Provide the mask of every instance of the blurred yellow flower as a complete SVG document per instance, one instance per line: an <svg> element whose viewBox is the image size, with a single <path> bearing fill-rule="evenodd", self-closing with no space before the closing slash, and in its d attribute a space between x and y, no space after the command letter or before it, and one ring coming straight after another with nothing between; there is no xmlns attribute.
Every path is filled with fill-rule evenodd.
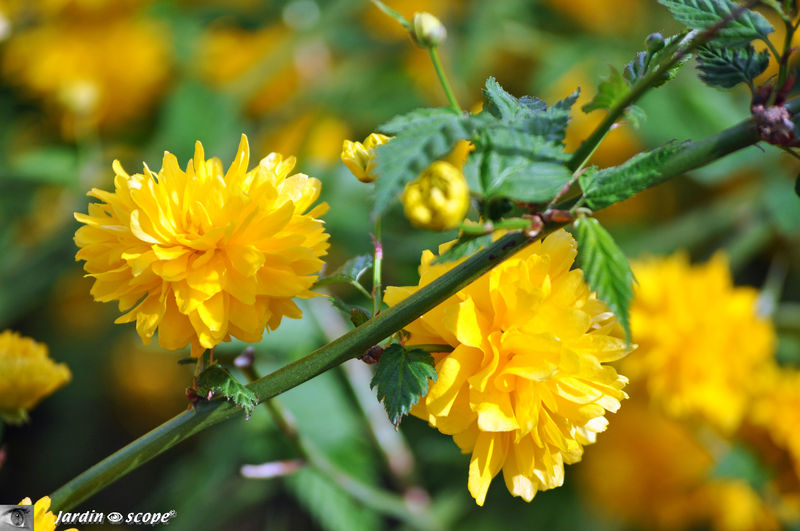
<svg viewBox="0 0 800 531"><path fill-rule="evenodd" d="M76 135L76 128L84 127L82 120L90 126L114 127L142 117L156 101L166 83L170 64L169 48L159 24L144 18L126 17L115 19L99 19L58 20L50 24L36 26L14 34L7 44L3 59L3 73L6 78L44 100L49 109L61 118L65 134Z"/></svg>
<svg viewBox="0 0 800 531"><path fill-rule="evenodd" d="M344 140L342 147L341 160L359 181L367 183L374 181L378 176L375 172L375 166L376 162L375 153L375 149L379 146L389 141L391 137L376 133L372 133L365 139L363 143Z"/></svg>
<svg viewBox="0 0 800 531"><path fill-rule="evenodd" d="M17 505L33 505L34 515L33 529L36 531L55 531L56 528L57 516L50 511L51 500L47 495L33 503L30 497L25 498ZM77 531L74 527L63 531Z"/></svg>
<svg viewBox="0 0 800 531"><path fill-rule="evenodd" d="M27 419L27 411L31 409L40 401L70 381L72 375L65 363L58 364L49 359L47 346L9 330L0 333L0 417L8 421L21 421Z"/></svg>
<svg viewBox="0 0 800 531"><path fill-rule="evenodd" d="M453 228L463 221L469 208L470 201L469 188L461 170L448 162L438 161L432 164L418 176L416 180L406 185L402 195L402 201L405 215L414 226L439 231Z"/></svg>
<svg viewBox="0 0 800 531"><path fill-rule="evenodd" d="M546 0L547 6L568 16L580 25L593 32L620 35L633 35L643 18L645 3L638 0L605 0L601 2L594 0L571 0L566 2L559 0Z"/></svg>
<svg viewBox="0 0 800 531"><path fill-rule="evenodd" d="M578 484L593 506L608 516L621 521L628 528L675 530L702 528L708 525L717 530L769 530L777 528L776 520L755 491L746 483L736 480L710 478L714 465L713 457L686 423L669 418L647 401L646 396L637 389L630 389L632 398L617 416L607 432L576 469Z"/></svg>
<svg viewBox="0 0 800 531"><path fill-rule="evenodd" d="M326 254L328 236L319 217L328 210L325 202L307 211L319 196L322 183L303 174L289 175L296 161L272 152L249 172L249 145L243 134L238 152L226 173L218 158L205 159L202 145L197 141L194 158L183 172L175 156L165 152L162 168L157 175L145 166L145 174L128 175L115 160L115 192L94 189L88 194L102 202L89 204L89 214L75 213L76 219L86 225L76 231L77 259L86 261L85 271L96 280L91 291L96 301L118 300L120 311L129 311L117 319L118 323L136 321L138 334L148 343L158 327L160 345L171 350L191 344L193 357L233 336L249 343L260 340L265 328L276 329L283 317L298 318L303 314L291 299L315 296L310 290L323 263L320 257Z"/></svg>
<svg viewBox="0 0 800 531"><path fill-rule="evenodd" d="M291 39L291 33L288 28L280 24L262 28L256 31L249 31L236 27L216 27L206 32L200 43L197 60L197 64L201 77L214 86L229 88L234 85L243 93L247 95L247 110L253 114L265 114L275 110L296 94L300 86L300 76L295 64Z"/></svg>
<svg viewBox="0 0 800 531"><path fill-rule="evenodd" d="M479 505L483 505L491 480L502 469L508 491L530 502L537 492L562 485L565 465L581 460L584 445L594 442L597 434L606 428L605 411L616 411L625 395L622 389L627 380L605 363L619 359L629 352L615 318L591 293L579 269L570 270L576 255L576 242L563 229L527 247L406 327L410 335L407 344L446 344L455 348L450 354L435 354L438 380L411 412L442 432L451 435L464 453L473 452L469 469L468 489ZM419 286L387 288L385 300L392 306L454 267L455 263L433 264L434 255L428 250L422 254Z"/></svg>
<svg viewBox="0 0 800 531"><path fill-rule="evenodd" d="M679 253L667 258L652 259L635 263L632 269L638 281L631 310L631 324L634 341L640 346L637 353L624 361L622 369L633 380L643 380L652 399L663 405L668 414L678 417L700 416L724 432L730 433L740 425L756 387L756 375L771 365L776 334L769 320L757 316L756 308L757 292L754 288L733 286L727 260L722 254L717 254L706 264L691 266L685 254Z"/></svg>
<svg viewBox="0 0 800 531"><path fill-rule="evenodd" d="M776 445L787 450L792 457L796 474L800 478L800 370L794 369L775 369L768 379L762 395L756 399L751 414L751 421L767 431Z"/></svg>
<svg viewBox="0 0 800 531"><path fill-rule="evenodd" d="M120 421L131 434L138 434L169 419L175 412L186 407L185 387L191 380L191 371L187 366L176 363L177 359L174 355L165 355L164 351L152 345L144 347L134 334L125 334L113 348L108 363L108 377L106 381L113 404L118 412Z"/></svg>
<svg viewBox="0 0 800 531"><path fill-rule="evenodd" d="M318 111L309 111L289 120L273 116L267 131L259 137L257 145L267 147L271 150L282 153L296 153L301 158L311 163L331 166L340 160L342 142L350 133L350 128L341 118Z"/></svg>

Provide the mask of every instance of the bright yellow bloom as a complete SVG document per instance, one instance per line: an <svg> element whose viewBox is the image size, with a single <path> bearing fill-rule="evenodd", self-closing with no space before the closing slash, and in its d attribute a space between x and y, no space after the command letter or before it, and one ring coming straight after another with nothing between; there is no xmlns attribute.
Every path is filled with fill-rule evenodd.
<svg viewBox="0 0 800 531"><path fill-rule="evenodd" d="M794 369L775 369L766 380L763 395L758 397L755 402L751 414L751 419L753 423L765 429L770 435L775 444L787 450L793 459L797 476L800 477L800 370Z"/></svg>
<svg viewBox="0 0 800 531"><path fill-rule="evenodd" d="M49 357L47 346L12 331L6 330L0 334L0 417L9 420L24 420L27 416L27 411L31 409L40 401L70 381L71 373L66 365L54 363Z"/></svg>
<svg viewBox="0 0 800 531"><path fill-rule="evenodd" d="M358 180L367 183L372 182L379 176L375 172L375 149L379 146L389 141L391 137L376 133L372 133L367 137L363 143L344 140L342 147L341 158L343 162Z"/></svg>
<svg viewBox="0 0 800 531"><path fill-rule="evenodd" d="M175 156L165 152L162 168L157 175L145 166L145 174L128 175L116 160L113 166L116 174L114 193L93 189L89 194L102 202L89 204L89 215L76 213L75 218L86 225L76 232L77 260L86 260L85 269L95 280L91 293L98 302L119 301L120 312L130 310L116 320L120 323L136 321L137 332L147 344L158 327L160 346L175 350L191 343L193 357L233 336L249 343L260 340L265 328L276 329L283 317L300 318L303 314L291 299L315 296L309 290L322 266L329 240L319 216L328 210L325 202L308 211L319 195L322 183L303 174L289 175L296 161L273 152L248 172L249 146L243 134L237 155L226 173L218 158L205 159L202 145L197 141L194 158L183 172Z"/></svg>
<svg viewBox="0 0 800 531"><path fill-rule="evenodd" d="M12 34L4 54L3 73L12 82L21 86L43 100L62 120L62 127L67 134L75 134L76 118L95 126L114 127L142 117L156 101L167 81L170 62L169 50L161 27L153 21L143 18L126 17L115 19L101 19L60 20Z"/></svg>
<svg viewBox="0 0 800 531"><path fill-rule="evenodd" d="M33 503L30 497L25 498L17 505L33 505L34 509L34 517L33 528L36 531L55 531L56 528L57 516L50 511L51 500L47 495ZM74 527L63 531L77 531Z"/></svg>
<svg viewBox="0 0 800 531"><path fill-rule="evenodd" d="M453 228L463 221L470 204L469 187L461 171L449 162L437 161L432 164L418 176L416 180L407 184L402 195L402 201L405 215L414 226L439 231Z"/></svg>
<svg viewBox="0 0 800 531"><path fill-rule="evenodd" d="M446 344L455 348L450 354L435 354L438 381L432 384L426 397L412 409L412 414L428 421L431 426L452 437L464 453L472 452L467 488L481 506L493 478L502 468L507 489L529 502L537 492L562 485L565 465L581 460L584 445L594 442L597 434L606 428L605 411L616 411L625 395L622 389L627 380L612 367L602 363L622 358L628 351L616 320L606 306L592 295L579 269L570 270L576 255L576 242L563 230L525 248L405 328L410 333L408 344ZM455 263L433 264L434 255L427 250L422 255L419 286L387 288L385 299L392 306L454 267Z"/></svg>
<svg viewBox="0 0 800 531"><path fill-rule="evenodd" d="M626 360L621 367L632 380L643 379L651 398L664 406L667 413L677 417L700 416L728 434L739 426L756 386L754 375L770 366L775 342L775 334L771 323L756 314L757 290L747 287L733 287L727 259L719 253L704 265L691 266L685 254L677 254L671 257L634 263L633 271L638 281L631 310L631 324L634 340L639 346L637 353Z"/></svg>

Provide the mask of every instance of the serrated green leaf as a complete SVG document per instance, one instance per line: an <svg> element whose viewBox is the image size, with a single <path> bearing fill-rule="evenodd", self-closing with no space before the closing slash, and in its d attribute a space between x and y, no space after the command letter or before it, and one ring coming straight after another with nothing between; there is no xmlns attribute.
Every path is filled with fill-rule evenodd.
<svg viewBox="0 0 800 531"><path fill-rule="evenodd" d="M767 69L770 59L769 50L758 52L749 44L743 47L726 47L707 45L698 49L697 58L700 79L710 86L716 86L724 88L731 88L740 83L744 82L752 87L753 80Z"/></svg>
<svg viewBox="0 0 800 531"><path fill-rule="evenodd" d="M625 332L627 342L631 343L631 338L629 318L629 306L633 296L633 275L627 259L611 236L594 217L583 217L576 220L574 224L577 234L579 257L585 277L590 287L617 317Z"/></svg>
<svg viewBox="0 0 800 531"><path fill-rule="evenodd" d="M206 396L209 392L213 395L219 395L234 402L237 406L242 408L248 416L252 415L253 411L258 403L258 399L254 392L239 382L231 375L229 371L218 365L212 365L201 372L197 378L197 392L199 396Z"/></svg>
<svg viewBox="0 0 800 531"><path fill-rule="evenodd" d="M608 77L602 80L598 87L598 91L592 101L582 107L582 110L587 113L594 110L609 109L626 96L630 91L628 84L620 72L616 68L609 66L610 71Z"/></svg>
<svg viewBox="0 0 800 531"><path fill-rule="evenodd" d="M774 30L767 20L760 14L747 9L742 10L741 6L729 0L658 0L661 5L667 7L675 19L691 29L704 30L712 27L730 18L736 13L742 11L736 17L731 20L715 34L713 41L718 44L734 46L747 44L755 39L766 39Z"/></svg>
<svg viewBox="0 0 800 531"><path fill-rule="evenodd" d="M496 123L483 132L481 139L475 141L476 149L470 155L464 168L465 177L472 188L483 193L487 197L503 197L530 202L545 202L551 199L569 178L569 171L561 164L570 158L563 150L563 145L520 130L510 125ZM524 183L514 184L516 179L524 179ZM521 195L510 195L517 192Z"/></svg>
<svg viewBox="0 0 800 531"><path fill-rule="evenodd" d="M379 127L380 131L388 135L397 135L404 131L418 127L424 127L429 123L443 118L446 120L453 117L457 117L460 115L454 112L450 107L445 108L425 108L417 109L406 114L397 116Z"/></svg>
<svg viewBox="0 0 800 531"><path fill-rule="evenodd" d="M595 210L601 209L623 200L649 187L659 183L663 180L661 169L665 160L673 156L684 149L686 143L671 143L650 151L638 154L621 165L590 173L585 173L579 177L579 182L588 206Z"/></svg>
<svg viewBox="0 0 800 531"><path fill-rule="evenodd" d="M546 111L536 113L525 125L525 130L530 133L536 136L543 137L546 141L555 143L559 145L563 143L566 133L566 129L569 123L571 110L580 95L580 87L568 96L545 110Z"/></svg>
<svg viewBox="0 0 800 531"><path fill-rule="evenodd" d="M437 375L434 365L434 360L430 353L417 349L407 349L397 344L393 344L384 351L378 364L373 378L370 384L370 388L377 388L377 399L382 402L392 424L397 427L402 419L419 400L423 396L428 392L428 380L436 381Z"/></svg>
<svg viewBox="0 0 800 531"><path fill-rule="evenodd" d="M486 110L497 119L505 121L511 121L528 119L537 113L545 111L547 108L546 103L537 98L532 98L527 96L518 99L503 89L499 84L494 77L489 77L486 81L484 89L482 90Z"/></svg>
<svg viewBox="0 0 800 531"><path fill-rule="evenodd" d="M359 255L348 260L341 266L329 274L324 275L311 287L313 288L336 283L349 283L358 282L361 276L372 267L373 257L370 255Z"/></svg>
<svg viewBox="0 0 800 531"><path fill-rule="evenodd" d="M530 162L524 159L519 163L508 167L494 176L486 191L487 197L507 197L517 201L530 202L546 202L553 198L564 186L571 177L572 172L563 165L550 162Z"/></svg>
<svg viewBox="0 0 800 531"><path fill-rule="evenodd" d="M382 213L388 206L393 197L402 189L405 184L413 180L433 162L447 155L454 147L457 141L470 138L477 123L455 112L432 112L425 118L420 110L404 115L409 118L404 122L402 117L397 117L386 124L389 128L379 127L380 131L397 130L401 131L391 140L376 149L377 163L376 171L379 177L376 181L376 195L374 209L375 213ZM414 126L406 125L413 122Z"/></svg>
<svg viewBox="0 0 800 531"><path fill-rule="evenodd" d="M455 244L433 261L434 264L443 263L454 261L471 255L492 242L492 235L489 234L475 236L469 235L463 235L457 240Z"/></svg>
<svg viewBox="0 0 800 531"><path fill-rule="evenodd" d="M631 85L639 81L669 57L673 56L682 42L686 35L686 31L666 38L663 47L654 53L650 54L645 51L637 53L636 58L625 66L623 76L627 82ZM661 86L675 77L682 66L691 58L691 54L687 54L674 65L660 74L654 81L652 87L656 88Z"/></svg>

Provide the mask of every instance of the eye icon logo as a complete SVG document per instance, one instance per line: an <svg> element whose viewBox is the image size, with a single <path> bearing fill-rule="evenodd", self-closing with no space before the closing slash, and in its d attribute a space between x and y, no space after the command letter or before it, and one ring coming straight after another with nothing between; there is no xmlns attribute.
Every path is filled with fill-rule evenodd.
<svg viewBox="0 0 800 531"><path fill-rule="evenodd" d="M109 523L113 524L117 524L121 522L123 520L123 516L121 513L117 512L110 512L106 517Z"/></svg>
<svg viewBox="0 0 800 531"><path fill-rule="evenodd" d="M27 531L33 531L33 506L29 505L0 505L0 531L18 531L22 530Z"/></svg>

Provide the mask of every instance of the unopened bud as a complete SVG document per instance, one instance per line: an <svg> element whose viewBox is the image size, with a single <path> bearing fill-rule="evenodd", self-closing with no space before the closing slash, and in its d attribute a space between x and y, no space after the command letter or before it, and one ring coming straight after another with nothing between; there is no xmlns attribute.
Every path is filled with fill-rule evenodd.
<svg viewBox="0 0 800 531"><path fill-rule="evenodd" d="M445 26L436 17L429 13L425 12L418 12L414 14L413 25L413 30L411 34L413 39L420 47L427 48L435 47L441 44L446 39L447 33Z"/></svg>
<svg viewBox="0 0 800 531"><path fill-rule="evenodd" d="M428 229L441 231L453 228L463 221L469 207L469 188L461 171L450 163L442 161L437 161L420 174L416 180L408 184L403 192L402 199L405 215L414 226Z"/></svg>
<svg viewBox="0 0 800 531"><path fill-rule="evenodd" d="M646 43L647 51L651 54L656 53L664 47L665 43L664 39L661 33L651 33L646 39Z"/></svg>
<svg viewBox="0 0 800 531"><path fill-rule="evenodd" d="M345 140L342 148L341 159L351 172L361 181L367 183L374 181L377 177L375 170L375 149L379 146L389 141L391 138L381 134L373 133L368 136L363 143Z"/></svg>

